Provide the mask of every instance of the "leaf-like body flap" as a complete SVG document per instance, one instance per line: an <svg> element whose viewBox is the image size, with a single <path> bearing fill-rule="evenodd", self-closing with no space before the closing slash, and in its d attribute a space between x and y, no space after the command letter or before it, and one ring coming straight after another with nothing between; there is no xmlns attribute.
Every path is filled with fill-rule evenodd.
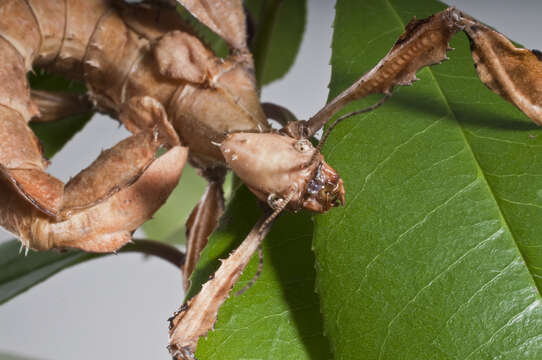
<svg viewBox="0 0 542 360"><path fill-rule="evenodd" d="M540 52L515 47L505 36L472 19L466 19L465 31L470 39L472 55L480 79L488 88L516 106L537 124L542 126L542 57Z"/></svg>
<svg viewBox="0 0 542 360"><path fill-rule="evenodd" d="M212 65L214 56L212 52L203 45L196 37L180 31L174 31L164 35L157 44L154 51L159 67L160 73L168 78L180 79L196 83L201 83L205 81L208 67Z"/></svg>
<svg viewBox="0 0 542 360"><path fill-rule="evenodd" d="M0 177L4 178L12 184L13 189L27 201L42 212L50 216L56 216L60 210L63 203L63 197L64 185L61 181L39 169L9 169L0 164Z"/></svg>
<svg viewBox="0 0 542 360"><path fill-rule="evenodd" d="M151 217L162 205L167 199L177 184L187 158L188 149L180 146L175 146L160 157L153 161L143 174L131 185L123 188L99 204L72 214L66 221L52 222L49 218L40 217L32 226L21 230L26 232L21 238L31 238L31 247L41 250L51 247L56 248L76 248L93 252L109 252L117 249L130 239L129 235Z"/></svg>
<svg viewBox="0 0 542 360"><path fill-rule="evenodd" d="M232 48L243 50L247 48L246 39L246 22L242 2L239 0L225 0L221 1L203 0L178 0L191 14L208 27L223 38Z"/></svg>

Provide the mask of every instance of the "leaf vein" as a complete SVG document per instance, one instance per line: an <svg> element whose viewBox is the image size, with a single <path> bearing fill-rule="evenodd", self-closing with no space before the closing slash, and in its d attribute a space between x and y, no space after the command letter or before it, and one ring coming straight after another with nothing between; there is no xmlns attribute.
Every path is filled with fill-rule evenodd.
<svg viewBox="0 0 542 360"><path fill-rule="evenodd" d="M410 305L416 302L418 296L422 294L426 290L430 288L436 281L442 277L459 264L467 257L473 252L481 248L488 242L495 239L503 233L504 229L501 228L473 247L468 250L451 263L444 269L435 276L414 295L393 317L387 326L387 332L383 342L380 348L378 359L380 359L382 355L386 345L388 339L391 333L391 328L395 322L408 307Z"/></svg>
<svg viewBox="0 0 542 360"><path fill-rule="evenodd" d="M516 322L524 317L524 314L531 311L535 308L539 306L541 302L540 299L536 299L535 301L530 304L521 311L508 320L504 325L492 333L492 334L488 340L480 345L465 357L464 360L468 360L474 354L484 347L492 343L495 339L496 335Z"/></svg>
<svg viewBox="0 0 542 360"><path fill-rule="evenodd" d="M393 150L390 152L386 158L379 162L377 166L375 166L373 170L368 173L364 179L361 189L356 192L352 198L348 201L344 207L343 213L341 217L330 233L332 234L340 229L346 217L347 211L351 204L355 203L359 196L364 192L367 185L370 179L376 173L402 148L408 144L414 139L428 131L437 124L447 116L443 116L435 121L431 124L423 129L417 132L401 144L395 146Z"/></svg>

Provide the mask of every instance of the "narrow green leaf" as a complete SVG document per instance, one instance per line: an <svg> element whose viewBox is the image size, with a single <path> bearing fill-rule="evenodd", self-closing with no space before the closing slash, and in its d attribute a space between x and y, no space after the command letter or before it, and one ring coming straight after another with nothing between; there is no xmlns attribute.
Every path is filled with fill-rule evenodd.
<svg viewBox="0 0 542 360"><path fill-rule="evenodd" d="M84 261L110 255L111 253L102 254L90 253L74 250L60 252L52 250L36 252L32 251L25 253L21 247L19 240L12 240L0 244L0 278L0 305L18 294L23 292L36 285L58 272L64 269ZM184 254L174 247L154 241L144 240L134 240L133 242L122 247L118 253L135 252L158 257L167 261L178 269L184 259Z"/></svg>
<svg viewBox="0 0 542 360"><path fill-rule="evenodd" d="M261 84L265 85L281 78L289 71L294 62L302 42L304 32L306 23L306 0L267 0L267 2L277 2L277 12L274 23L270 24L269 40L266 44L265 59L263 63L262 79ZM263 13L264 1L258 0L249 0L245 3L251 14L251 19L254 20L257 32L262 31L261 27L268 15ZM257 40L258 32L254 40Z"/></svg>
<svg viewBox="0 0 542 360"><path fill-rule="evenodd" d="M179 183L166 202L154 215L152 219L146 222L142 227L145 233L150 239L160 241L171 244L185 244L186 240L186 233L185 223L191 212L204 194L207 183L205 179L198 175L196 170L192 167L188 165L183 169L183 173ZM231 188L232 176L228 174L224 183L225 199L229 197Z"/></svg>
<svg viewBox="0 0 542 360"><path fill-rule="evenodd" d="M542 146L542 132L511 105L489 91L478 79L472 63L467 39L461 33L451 43L457 50L450 53L450 62L419 72L420 81L411 87L398 89L390 101L374 112L348 120L335 130L324 149L328 162L338 169L344 180L347 192L347 206L316 218L314 245L317 262L317 288L321 298L325 328L336 359L542 359L542 312L540 288L542 213L542 171L539 166ZM394 0L338 0L334 30L330 98L336 95L376 64L387 52L412 17L423 18L443 9L443 4L433 0L406 1ZM348 110L357 109L374 102L375 98L350 106Z"/></svg>
<svg viewBox="0 0 542 360"><path fill-rule="evenodd" d="M17 240L11 240L0 245L0 279L0 305L13 297L40 283L61 270L97 256L97 255L85 253L78 251L69 251L61 253L52 251L44 252L36 252L30 251L26 257L24 251L20 252L20 242Z"/></svg>
<svg viewBox="0 0 542 360"><path fill-rule="evenodd" d="M312 224L308 213L285 214L275 223L271 232L264 241L264 268L260 279L243 295L230 297L221 308L215 330L198 343L197 359L238 359L242 358L273 359L330 359L329 345L323 335L318 296L314 292L315 271L313 266L314 258L310 248ZM239 245L261 214L254 196L243 187L236 194L223 218L220 229L213 234L201 257L192 279L193 285L188 296L193 296L219 265L218 259L227 257L229 253ZM250 263L233 291L239 290L252 278L256 271L258 260L256 255Z"/></svg>
<svg viewBox="0 0 542 360"><path fill-rule="evenodd" d="M37 360L37 359L33 357L29 357L16 354L8 353L0 351L0 360Z"/></svg>

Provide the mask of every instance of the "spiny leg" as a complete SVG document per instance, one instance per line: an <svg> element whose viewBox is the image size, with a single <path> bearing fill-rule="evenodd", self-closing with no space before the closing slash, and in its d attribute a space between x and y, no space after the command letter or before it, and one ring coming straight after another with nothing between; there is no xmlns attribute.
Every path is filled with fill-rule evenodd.
<svg viewBox="0 0 542 360"><path fill-rule="evenodd" d="M204 284L200 292L190 300L170 319L170 341L169 350L174 359L193 359L199 338L205 335L213 326L216 320L218 310L229 294L232 288L261 242L270 229L272 221L268 222L268 212L261 217L241 244L221 265L210 280Z"/></svg>
<svg viewBox="0 0 542 360"><path fill-rule="evenodd" d="M207 188L201 199L191 213L186 223L187 237L186 261L183 268L184 286L186 291L190 286L189 278L193 271L200 257L200 253L206 245L210 235L215 229L224 210L224 196L222 188L225 174L225 169L214 169L213 174L207 174L208 184Z"/></svg>

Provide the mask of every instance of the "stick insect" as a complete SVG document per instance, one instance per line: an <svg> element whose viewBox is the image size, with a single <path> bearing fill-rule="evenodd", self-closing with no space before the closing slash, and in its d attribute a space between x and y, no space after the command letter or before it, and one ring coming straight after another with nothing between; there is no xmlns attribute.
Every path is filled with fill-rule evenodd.
<svg viewBox="0 0 542 360"><path fill-rule="evenodd" d="M187 280L223 209L222 183L227 166L231 168L257 197L271 209L255 226L243 243L223 264L212 279L171 319L170 350L174 358L193 358L198 339L213 326L217 311L275 219L283 210L324 212L344 202L344 186L338 174L324 160L320 148L333 127L352 113L339 118L330 126L317 148L308 139L347 103L374 93L384 94L382 100L364 111L371 111L383 104L397 85L407 85L414 81L416 70L444 59L449 38L458 31L465 30L473 41L473 57L478 66L481 79L492 89L520 108L537 123L542 122L540 110L540 62L538 53L519 51L499 34L452 8L427 19L411 22L390 53L373 69L307 121L286 123L279 133L271 130L259 102L253 76L253 61L246 42L245 20L241 2L232 0L219 4L202 1L182 1L183 5L199 20L225 39L230 47L230 56L224 60L216 58L178 18L175 9L102 0L83 1L5 0L0 5L4 12L10 14L0 26L3 62L11 70L1 72L3 88L0 156L1 190L4 201L0 209L0 223L19 238L26 247L38 250L73 248L94 252L112 252L130 241L132 232L158 209L176 184L186 161L190 161L209 182L208 190L189 218L187 256L183 271ZM104 153L89 167L65 185L45 172L47 161L42 158L39 144L27 126L30 119L53 120L74 103L62 95L30 93L24 75L33 65L85 80L93 107L117 117L134 135ZM508 74L523 71L520 81L509 81ZM156 158L157 149L167 148L165 155ZM23 25L17 27L8 19L15 19ZM504 60L496 64L494 58Z"/></svg>
<svg viewBox="0 0 542 360"><path fill-rule="evenodd" d="M450 8L427 19L412 20L388 54L371 70L333 100L309 120L289 123L280 131L294 139L306 139L330 120L334 114L348 103L371 94L382 94L381 100L369 107L336 118L326 130L314 152L318 154L321 146L334 127L346 118L362 113L372 111L381 106L390 98L394 87L401 85L409 85L416 80L416 72L424 66L437 64L446 59L450 38L459 31L464 31L470 39L473 59L480 78L489 88L517 106L537 124L541 123L540 104L542 100L542 61L538 52L517 48L502 35L454 8ZM251 256L263 239L274 219L287 205L296 192L293 190L279 195L280 203L269 203L274 210L263 217L239 247L224 261L211 279L204 285L199 293L187 302L172 319L170 334L170 349L175 359L192 359L198 339L209 331L216 320L217 312ZM252 177L256 177L257 173L247 175L225 154L229 164L250 188ZM228 137L221 147L228 151L236 141L247 138L236 134ZM271 199L276 202L276 195Z"/></svg>

